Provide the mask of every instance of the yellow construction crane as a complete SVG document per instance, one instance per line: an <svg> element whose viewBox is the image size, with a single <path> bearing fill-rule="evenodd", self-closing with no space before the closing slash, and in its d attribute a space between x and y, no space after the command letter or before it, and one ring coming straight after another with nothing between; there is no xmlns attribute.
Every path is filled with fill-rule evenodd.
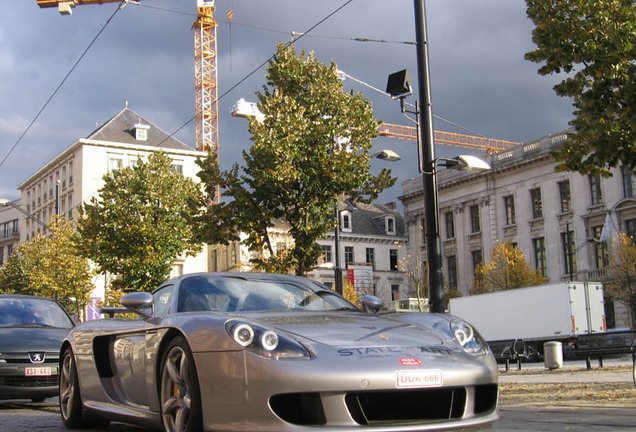
<svg viewBox="0 0 636 432"><path fill-rule="evenodd" d="M218 116L217 55L217 25L213 15L215 7L215 0L197 0L197 19L192 26L194 33L195 85L195 141L196 149L202 151L213 151L218 157L219 153ZM111 3L122 3L122 0L35 0L41 8L57 7L59 12L64 15L71 15L74 7L80 5ZM220 202L220 192L217 187L215 202ZM130 0L130 2L139 4L138 0ZM232 12L228 11L228 17L230 21Z"/></svg>
<svg viewBox="0 0 636 432"><path fill-rule="evenodd" d="M509 150L522 143L518 142L501 140L477 136L434 130L434 138L435 144L454 146L478 150L489 153L493 153L506 150ZM378 129L379 135L393 138L417 141L417 128L414 126L410 126L382 123Z"/></svg>
<svg viewBox="0 0 636 432"><path fill-rule="evenodd" d="M462 147L492 153L511 149L520 144L519 142L508 141L476 136L434 130L434 138L436 144ZM385 123L382 123L378 128L378 134L382 136L414 141L417 141L417 128L413 126L409 126ZM231 108L231 115L238 117L254 117L261 122L264 116L258 109L257 103L249 102L242 98Z"/></svg>

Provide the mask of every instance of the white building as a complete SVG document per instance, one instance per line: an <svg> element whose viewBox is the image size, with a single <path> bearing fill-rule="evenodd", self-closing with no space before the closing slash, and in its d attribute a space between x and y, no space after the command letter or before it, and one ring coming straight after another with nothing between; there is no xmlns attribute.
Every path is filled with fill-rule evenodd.
<svg viewBox="0 0 636 432"><path fill-rule="evenodd" d="M69 218L76 218L78 206L95 196L103 185L103 176L111 171L145 160L151 152L162 151L173 159L173 168L194 180L199 169L195 162L197 157L205 157L207 153L194 150L129 109L125 108L86 137L78 140L17 186L21 193L21 207L38 220L46 223L56 214ZM177 274L199 271L207 271L206 249L198 255L178 260L172 273ZM20 215L19 229L21 241L26 241L45 229L32 218ZM101 278L96 283L97 288L93 296L103 297L105 281Z"/></svg>
<svg viewBox="0 0 636 432"><path fill-rule="evenodd" d="M406 246L407 238L405 234L403 218L396 210L395 205L384 205L359 203L355 205L342 200L339 206L340 226L338 243L339 247L340 266L343 272L343 280L348 279L361 294L373 294L386 301L408 298L410 294L403 265L406 255ZM322 264L330 263L335 265L335 232L328 233L327 238L317 241L323 247ZM328 286L334 286L335 274L333 269L319 268L313 272L316 278Z"/></svg>
<svg viewBox="0 0 636 432"><path fill-rule="evenodd" d="M493 249L498 242L507 241L517 246L533 266L544 274L550 283L571 280L605 280L607 264L607 243L599 241L608 211L618 231L636 234L636 186L633 173L626 169L614 169L612 178L585 176L572 172L555 172L556 163L549 152L559 148L568 135L566 131L531 142L509 151L483 156L493 168L489 171L476 174L442 169L438 174L439 227L442 248L445 285L466 295L472 283L476 265L490 260ZM400 198L405 207L405 221L409 235L411 253L425 248L422 230L424 217L422 178L414 178L403 183L403 194ZM607 312L608 326L614 321L616 327L628 326L627 317L617 309L616 314L609 308Z"/></svg>

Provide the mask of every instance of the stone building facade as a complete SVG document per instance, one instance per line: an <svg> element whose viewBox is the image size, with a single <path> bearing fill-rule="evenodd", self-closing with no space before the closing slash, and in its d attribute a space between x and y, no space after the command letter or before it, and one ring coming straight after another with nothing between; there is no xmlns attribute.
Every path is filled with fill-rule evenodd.
<svg viewBox="0 0 636 432"><path fill-rule="evenodd" d="M481 157L493 167L490 171L474 173L442 169L438 174L439 229L442 248L445 286L467 295L472 284L476 265L490 260L493 249L499 242L506 241L517 246L534 268L540 270L550 283L572 280L605 280L608 261L608 241L599 241L608 214L616 229L636 236L636 187L634 174L623 167L612 170L613 177L607 178L583 175L573 172L555 172L556 163L549 152L559 149L571 131L564 131L519 146L512 150ZM414 178L403 183L403 194L400 198L405 207L405 222L410 241L409 246L411 253L425 248L422 229L424 217L422 178ZM614 310L610 307L607 312L608 323L622 328L629 323L624 310Z"/></svg>

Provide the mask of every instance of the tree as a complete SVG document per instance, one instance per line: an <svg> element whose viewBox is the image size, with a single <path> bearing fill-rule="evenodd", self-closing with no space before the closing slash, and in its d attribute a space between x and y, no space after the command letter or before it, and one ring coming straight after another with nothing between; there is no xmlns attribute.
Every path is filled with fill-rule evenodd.
<svg viewBox="0 0 636 432"><path fill-rule="evenodd" d="M538 271L533 269L527 262L522 252L516 247L507 242L501 242L496 245L492 254L492 260L487 263L478 265L475 271L475 277L472 289L470 291L470 295L514 289L524 287L545 284L546 278Z"/></svg>
<svg viewBox="0 0 636 432"><path fill-rule="evenodd" d="M111 172L104 176L104 186L98 191L98 196L85 203L80 210L78 228L81 238L81 250L84 255L94 261L101 272L109 272L114 275L113 288L125 291L149 291L155 288L168 277L174 261L183 254L194 255L202 248L194 239L193 227L191 225L190 202L201 202L201 191L194 181L171 169L172 159L160 151L149 155L147 162L140 161L135 165Z"/></svg>
<svg viewBox="0 0 636 432"><path fill-rule="evenodd" d="M421 300L429 298L428 275L428 267L424 261L419 247L417 252L415 255L407 254L407 256L399 261L400 268L412 282L414 287L414 293L409 293L409 297L413 296L418 299L418 307L420 312L423 312L422 302Z"/></svg>
<svg viewBox="0 0 636 432"><path fill-rule="evenodd" d="M542 64L538 71L542 75L564 72L568 76L553 88L558 95L573 98L574 118L569 124L575 128L575 132L554 155L559 163L556 169L575 171L585 174L610 175L610 168L623 164L632 169L636 169L636 154L633 149L636 138L636 5L633 0L526 0L528 17L534 21L533 40L538 49L526 54L525 59Z"/></svg>
<svg viewBox="0 0 636 432"><path fill-rule="evenodd" d="M321 251L316 241L334 227L334 211L339 194L343 194L354 200L369 201L395 182L386 168L377 176L370 175L370 157L368 152L377 133L378 122L374 119L371 105L359 94L344 91L334 62L327 66L310 54L306 58L303 50L298 57L293 46L285 47L279 43L276 56L268 65L267 83L262 92L257 92L259 110L266 116L262 122L250 118L249 123L253 146L242 155L246 165L240 170L237 163L228 172L220 173L213 154L199 163L202 169L200 176L209 193L216 184L222 185L223 196L233 198L227 203L206 203L206 211L198 219L202 226L202 241L225 241L232 232L241 231L247 235L246 244L253 252L265 252L254 262L258 268L273 268L281 272L293 271L300 275L306 274L316 263ZM279 256L268 231L275 224L287 226L294 243Z"/></svg>
<svg viewBox="0 0 636 432"><path fill-rule="evenodd" d="M630 312L631 320L631 328L636 328L636 246L632 238L624 233L619 233L619 235L612 240L609 257L608 272L609 282L605 284L606 294L627 306Z"/></svg>
<svg viewBox="0 0 636 432"><path fill-rule="evenodd" d="M10 255L5 264L4 268L0 269L0 286L5 293L12 293L34 295L59 299L64 302L70 313L78 313L83 310L94 287L92 281L93 274L89 261L77 253L76 231L72 223L64 219L57 219L50 223L50 233L46 235L38 233L30 240L22 244Z"/></svg>

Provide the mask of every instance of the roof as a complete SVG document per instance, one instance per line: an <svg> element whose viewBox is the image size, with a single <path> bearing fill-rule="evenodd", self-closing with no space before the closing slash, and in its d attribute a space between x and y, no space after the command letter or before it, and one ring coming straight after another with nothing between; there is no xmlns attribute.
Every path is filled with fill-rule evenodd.
<svg viewBox="0 0 636 432"><path fill-rule="evenodd" d="M392 206L377 204L358 203L354 204L348 201L345 202L341 201L339 207L340 211L347 210L351 212L352 218L352 232L361 235L378 235L387 236L385 226L387 216L393 216L395 221L396 237L404 236L404 221L402 215L397 212Z"/></svg>
<svg viewBox="0 0 636 432"><path fill-rule="evenodd" d="M89 134L86 138L92 140L114 142L127 144L144 145L161 148L170 149L193 150L193 147L187 145L176 138L165 132L155 125L128 108L124 109L111 118L105 123ZM149 127L147 133L147 141L142 141L135 139L135 135L134 126L139 124Z"/></svg>

